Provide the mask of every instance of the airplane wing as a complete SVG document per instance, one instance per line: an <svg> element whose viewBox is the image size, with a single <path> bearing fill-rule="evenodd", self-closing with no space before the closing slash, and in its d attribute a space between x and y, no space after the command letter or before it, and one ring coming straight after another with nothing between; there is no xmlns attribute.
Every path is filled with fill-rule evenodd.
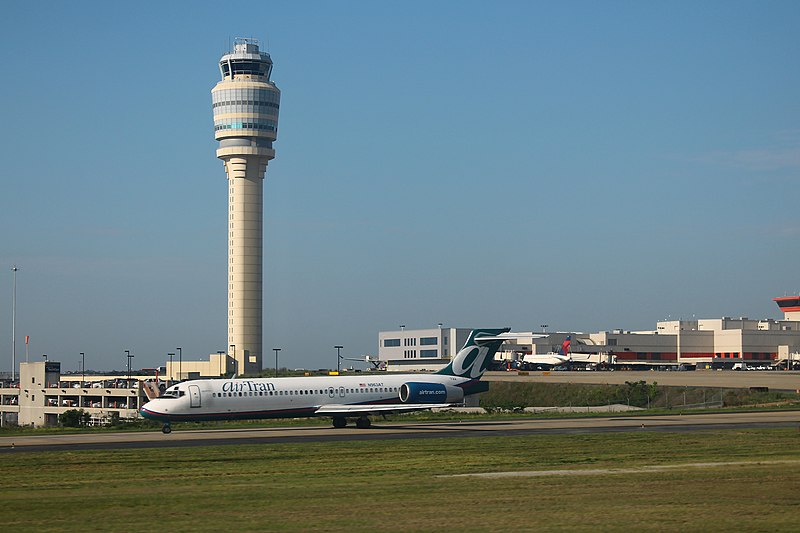
<svg viewBox="0 0 800 533"><path fill-rule="evenodd" d="M356 405L334 404L322 405L313 414L321 416L344 415L350 416L376 414L386 414L408 412L437 408L442 408L451 407L455 404L406 404Z"/></svg>

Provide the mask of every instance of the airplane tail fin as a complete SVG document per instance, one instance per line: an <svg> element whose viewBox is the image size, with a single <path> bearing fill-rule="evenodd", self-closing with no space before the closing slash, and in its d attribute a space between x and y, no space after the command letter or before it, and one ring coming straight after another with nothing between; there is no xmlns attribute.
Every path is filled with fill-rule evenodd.
<svg viewBox="0 0 800 533"><path fill-rule="evenodd" d="M510 328L473 330L461 350L453 357L448 365L437 373L447 375L462 377L472 379L479 379L486 370L493 359L496 352L506 339L499 336L510 331Z"/></svg>
<svg viewBox="0 0 800 533"><path fill-rule="evenodd" d="M571 348L571 335L568 335L562 344L560 352L561 355L568 356Z"/></svg>

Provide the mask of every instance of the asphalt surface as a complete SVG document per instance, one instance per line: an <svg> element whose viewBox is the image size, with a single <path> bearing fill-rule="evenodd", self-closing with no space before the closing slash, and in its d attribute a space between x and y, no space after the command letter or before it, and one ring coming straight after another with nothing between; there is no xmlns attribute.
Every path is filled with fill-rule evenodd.
<svg viewBox="0 0 800 533"><path fill-rule="evenodd" d="M125 449L136 448L164 448L245 444L269 445L279 443L328 442L430 438L494 437L548 434L577 434L639 431L684 432L708 430L743 429L781 427L800 427L800 410L756 413L680 414L661 416L635 416L592 418L546 419L518 419L503 421L480 421L402 424L393 423L375 424L369 429L363 430L350 426L341 430L327 427L200 430L182 431L178 429L167 435L157 432L98 433L41 435L24 435L0 438L0 454L31 452Z"/></svg>

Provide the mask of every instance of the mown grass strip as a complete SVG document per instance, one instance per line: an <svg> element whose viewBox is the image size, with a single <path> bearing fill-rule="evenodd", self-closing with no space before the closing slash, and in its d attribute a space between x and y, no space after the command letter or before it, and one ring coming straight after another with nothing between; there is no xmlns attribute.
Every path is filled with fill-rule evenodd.
<svg viewBox="0 0 800 533"><path fill-rule="evenodd" d="M0 456L0 468L6 480L0 489L7 531L130 531L138 528L177 531L299 531L308 530L417 531L437 529L493 530L741 530L800 531L800 515L791 511L800 503L796 480L800 478L797 447L800 437L796 429L771 429L758 431L565 435L259 445L187 448L12 454ZM668 469L609 475L483 479L438 477L449 474L534 470L612 469L715 461L749 463L694 469Z"/></svg>

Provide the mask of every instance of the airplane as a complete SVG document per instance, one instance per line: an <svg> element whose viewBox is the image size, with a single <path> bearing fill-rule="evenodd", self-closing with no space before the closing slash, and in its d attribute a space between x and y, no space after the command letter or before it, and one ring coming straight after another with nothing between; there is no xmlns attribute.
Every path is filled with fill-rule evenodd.
<svg viewBox="0 0 800 533"><path fill-rule="evenodd" d="M145 418L163 422L162 433L170 434L172 422L249 419L288 418L316 416L331 417L335 428L344 428L347 424L347 418L356 418L356 428L365 429L371 426L369 415L407 412L442 407L449 407L462 402L465 396L488 390L488 385L479 381L501 344L506 340L503 336L510 328L495 329L476 329L471 332L463 347L442 370L432 374L401 374L377 376L372 375L189 380L169 387L162 396L151 400L141 407L140 414Z"/></svg>
<svg viewBox="0 0 800 533"><path fill-rule="evenodd" d="M547 368L551 368L565 364L569 365L573 362L572 355L570 351L571 347L571 335L568 335L563 342L558 352L551 352L544 354L531 354L523 356L523 363L528 366Z"/></svg>
<svg viewBox="0 0 800 533"><path fill-rule="evenodd" d="M571 363L571 358L554 352L550 352L543 354L528 354L523 357L522 361L526 369L527 367L547 369L562 365Z"/></svg>

